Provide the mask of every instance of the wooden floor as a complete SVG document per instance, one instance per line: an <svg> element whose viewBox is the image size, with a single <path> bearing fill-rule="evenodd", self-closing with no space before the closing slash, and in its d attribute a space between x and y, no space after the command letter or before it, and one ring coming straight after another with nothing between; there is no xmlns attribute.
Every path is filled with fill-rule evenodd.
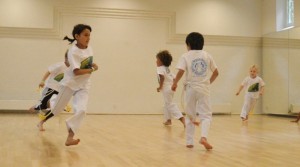
<svg viewBox="0 0 300 167"><path fill-rule="evenodd" d="M78 136L82 140L78 146L65 147L64 143L67 133L64 121L70 115L61 115L50 120L45 124L46 132L39 132L36 126L38 119L36 115L26 114L0 114L0 144L0 166L3 167L197 167L275 167L279 166L288 167L293 167L300 166L300 128L299 124L289 122L292 118L257 115L251 115L250 120L245 124L242 123L237 115L217 115L213 117L213 123L210 132L209 141L215 148L211 151L206 151L202 146L197 144L192 150L185 147L185 131L179 121L174 121L172 126L166 127L162 125L162 115L87 115L87 116ZM199 139L200 128L197 128L196 138Z"/></svg>

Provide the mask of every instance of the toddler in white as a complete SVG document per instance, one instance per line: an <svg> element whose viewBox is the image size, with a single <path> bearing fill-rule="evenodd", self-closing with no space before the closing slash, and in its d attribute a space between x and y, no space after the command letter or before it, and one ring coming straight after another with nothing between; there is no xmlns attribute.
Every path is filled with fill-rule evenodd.
<svg viewBox="0 0 300 167"><path fill-rule="evenodd" d="M172 57L170 53L166 50L160 52L156 55L157 61L156 60L157 66L157 71L159 83L159 87L157 88L157 92L162 92L164 100L164 116L165 120L164 125L170 125L172 124L171 119L173 117L176 119L180 120L184 126L185 128L185 120L177 105L173 102L174 91L170 90L173 83L174 76L171 72L169 68L169 65L170 67L172 61Z"/></svg>
<svg viewBox="0 0 300 167"><path fill-rule="evenodd" d="M243 121L249 120L248 119L249 112L251 112L254 108L259 97L259 96L263 94L265 84L263 80L257 75L258 73L258 68L254 65L250 67L249 76L246 77L241 84L238 91L237 91L236 95L239 95L241 90L245 87L246 87L245 92L245 98L244 103L240 116Z"/></svg>

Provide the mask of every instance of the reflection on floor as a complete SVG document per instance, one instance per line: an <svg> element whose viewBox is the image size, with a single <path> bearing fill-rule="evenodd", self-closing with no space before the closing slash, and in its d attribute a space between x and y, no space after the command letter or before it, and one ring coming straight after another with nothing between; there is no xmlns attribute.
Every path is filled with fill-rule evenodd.
<svg viewBox="0 0 300 167"><path fill-rule="evenodd" d="M214 147L212 151L206 151L200 144L196 144L192 150L185 147L185 132L181 123L176 120L172 120L172 126L163 126L163 115L87 115L87 116L77 136L81 141L79 145L68 147L64 146L67 133L64 120L71 115L63 114L48 121L45 125L46 131L42 132L38 131L36 125L39 121L36 115L26 114L0 114L0 144L0 167L7 167L15 166L34 167L99 167L103 166L112 167L157 167L161 166L168 167L184 166L191 167L198 166L196 167L207 166L209 167L240 166L246 167L251 166L262 166L266 167L271 166L299 166L300 134L300 128L299 124L289 122L294 118L279 117L260 115L250 115L249 121L243 122L240 120L238 115L214 115L209 137L209 141ZM195 139L199 140L200 127L196 127Z"/></svg>

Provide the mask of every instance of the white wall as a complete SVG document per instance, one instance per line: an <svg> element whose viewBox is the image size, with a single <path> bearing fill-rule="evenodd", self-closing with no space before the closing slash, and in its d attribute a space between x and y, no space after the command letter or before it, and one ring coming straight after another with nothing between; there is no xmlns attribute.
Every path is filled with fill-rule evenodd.
<svg viewBox="0 0 300 167"><path fill-rule="evenodd" d="M262 0L262 34L267 34L271 33L276 32L276 0ZM295 27L299 27L300 25L300 0L294 0L294 25Z"/></svg>
<svg viewBox="0 0 300 167"><path fill-rule="evenodd" d="M0 26L3 27L15 27L38 28L51 28L53 25L53 3L50 1L45 0L41 1L35 0L1 0L0 3Z"/></svg>
<svg viewBox="0 0 300 167"><path fill-rule="evenodd" d="M266 34L274 32L276 32L276 0L262 0L262 34Z"/></svg>
<svg viewBox="0 0 300 167"><path fill-rule="evenodd" d="M295 9L294 10L294 16L295 14L294 18L295 17L294 19L295 23L295 27L300 27L300 0L294 0L294 5Z"/></svg>
<svg viewBox="0 0 300 167"><path fill-rule="evenodd" d="M178 9L177 14L177 33L186 33L190 31L194 31L195 29L206 34L215 35L242 36L259 37L261 36L261 27L260 29L261 21L262 8L261 1L256 0L252 1L246 0L211 0L201 1L197 1L187 2L183 7Z"/></svg>
<svg viewBox="0 0 300 167"><path fill-rule="evenodd" d="M205 49L211 53L215 59L220 71L220 76L212 86L212 101L214 106L220 106L230 104L230 108L233 113L239 113L243 102L243 96L235 97L235 93L244 77L248 76L248 69L251 64L257 64L261 67L261 19L262 12L260 0L167 0L163 1L153 0L100 0L74 1L68 0L47 2L30 0L28 4L43 10L26 10L20 9L13 18L13 23L10 19L1 17L0 34L0 45L4 47L0 51L1 60L0 65L1 74L0 79L0 109L27 109L38 100L39 95L35 90L42 76L50 64L63 60L63 55L68 46L66 41L61 40L64 35L70 35L74 25L80 23L90 24L93 28L91 42L95 55L95 60L101 69L92 75L92 87L90 93L89 112L98 113L125 113L129 114L144 113L161 113L163 104L161 95L155 92L157 85L155 55L159 50L167 49L173 54L174 60L172 66L173 72L176 72L174 68L180 55L187 51L184 42L186 34L192 31L198 31L205 35ZM18 4L18 0L0 0L0 17L4 14L8 8L2 7L14 2ZM180 105L181 88L178 89L174 100ZM38 15L36 19L32 20L30 15ZM259 103L256 112L261 112ZM44 21L39 21L40 17Z"/></svg>
<svg viewBox="0 0 300 167"><path fill-rule="evenodd" d="M289 58L288 51L289 53L288 46L288 31L281 31L283 32L274 33L270 34L264 38L263 49L263 73L264 79L266 83L265 90L265 94L262 99L263 99L263 109L264 113L283 114L287 114L289 107Z"/></svg>

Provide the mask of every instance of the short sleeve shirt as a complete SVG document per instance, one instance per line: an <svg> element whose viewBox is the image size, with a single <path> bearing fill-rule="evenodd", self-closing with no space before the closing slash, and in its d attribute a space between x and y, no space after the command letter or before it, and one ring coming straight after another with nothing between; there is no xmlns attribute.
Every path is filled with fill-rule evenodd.
<svg viewBox="0 0 300 167"><path fill-rule="evenodd" d="M252 77L248 76L242 81L241 85L244 86L246 94L251 95L252 98L258 98L259 96L259 92L262 86L265 86L265 84L263 80L258 76L254 77L256 78L250 78Z"/></svg>
<svg viewBox="0 0 300 167"><path fill-rule="evenodd" d="M76 69L86 69L91 68L91 66L93 58L93 52L91 47L89 45L89 47L85 49L81 49L79 48L75 45L74 45L69 49L68 54L68 60L70 64L70 67L66 70L64 79L62 81L62 85L67 86L76 91L76 90L83 89L89 89L90 85L90 74L78 75L76 77L73 71Z"/></svg>
<svg viewBox="0 0 300 167"><path fill-rule="evenodd" d="M159 75L163 75L164 77L163 89L168 88L166 87L171 87L173 83L174 75L175 74L172 74L168 67L164 66L161 66L157 67L157 74Z"/></svg>
<svg viewBox="0 0 300 167"><path fill-rule="evenodd" d="M64 62L61 62L54 64L48 67L48 71L50 74L45 84L45 86L54 90L58 91L59 89L59 84L62 79L63 79L64 75L64 73L68 67L66 66Z"/></svg>
<svg viewBox="0 0 300 167"><path fill-rule="evenodd" d="M193 88L198 92L202 92L209 95L210 91L209 90L210 80L210 76L209 74L217 69L217 66L214 60L210 54L205 51L201 50L191 50L181 56L177 65L177 69L180 69L185 71L186 79L185 83Z"/></svg>

